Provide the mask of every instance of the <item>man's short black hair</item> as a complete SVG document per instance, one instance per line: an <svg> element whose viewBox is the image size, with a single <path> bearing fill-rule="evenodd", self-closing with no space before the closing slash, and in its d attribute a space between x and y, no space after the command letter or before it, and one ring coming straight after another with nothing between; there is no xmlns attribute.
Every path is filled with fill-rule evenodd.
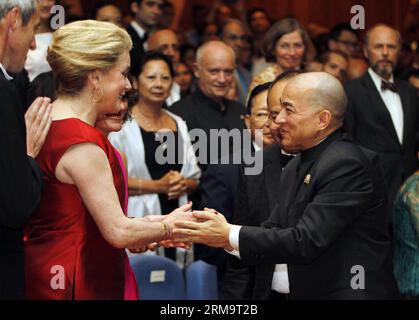
<svg viewBox="0 0 419 320"><path fill-rule="evenodd" d="M347 31L350 32L356 36L359 41L359 35L357 31L353 29L349 23L341 23L336 25L331 29L331 30L329 34L329 39L336 40L338 40L340 36L343 31Z"/></svg>
<svg viewBox="0 0 419 320"><path fill-rule="evenodd" d="M98 11L103 7L110 5L118 8L119 9L118 5L114 3L116 2L115 1L109 0L100 0L95 7L92 18L95 19Z"/></svg>
<svg viewBox="0 0 419 320"><path fill-rule="evenodd" d="M319 61L323 64L328 63L332 54L336 54L339 55L347 61L349 62L349 58L347 54L346 53L339 50L329 50L321 55Z"/></svg>
<svg viewBox="0 0 419 320"><path fill-rule="evenodd" d="M265 14L268 20L272 23L272 21L269 14L265 9L260 7L256 7L256 8L251 9L248 13L246 17L248 25L250 25L251 19L254 13L259 12L261 12Z"/></svg>
<svg viewBox="0 0 419 320"><path fill-rule="evenodd" d="M262 92L270 90L272 83L273 82L268 82L256 86L251 92L247 103L247 108L246 108L248 116L249 114L250 116L252 111L253 105L253 99Z"/></svg>

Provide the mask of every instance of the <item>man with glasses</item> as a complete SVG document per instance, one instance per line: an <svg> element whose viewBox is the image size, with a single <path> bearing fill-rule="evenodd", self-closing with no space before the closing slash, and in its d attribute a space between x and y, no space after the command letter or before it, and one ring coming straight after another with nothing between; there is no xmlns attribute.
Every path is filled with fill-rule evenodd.
<svg viewBox="0 0 419 320"><path fill-rule="evenodd" d="M285 153L281 148L280 127L275 121L280 109L280 100L283 90L289 81L302 72L297 70L283 72L273 83L268 83L257 86L249 96L248 109L248 126L260 129L266 129L261 132L264 136L264 149L258 152L263 152L263 171L258 175L245 175L243 169L238 177L238 187L236 205L234 213L233 223L239 225L258 226L269 218L270 212L282 199L280 195L279 184L282 171L293 157ZM223 284L224 297L229 300L244 299L270 299L274 297L287 299L289 292L287 266L283 264L275 266L270 265L247 266L242 264L240 260L232 256L228 260L227 269ZM267 87L267 92L256 94ZM264 98L264 104L261 104L260 98ZM216 207L208 206L224 213ZM265 94L267 97L260 96Z"/></svg>
<svg viewBox="0 0 419 320"><path fill-rule="evenodd" d="M342 23L334 26L330 32L329 37L328 44L329 50L337 50L341 51L345 53L350 57L355 57L359 52L359 38L357 32L351 28L350 24Z"/></svg>

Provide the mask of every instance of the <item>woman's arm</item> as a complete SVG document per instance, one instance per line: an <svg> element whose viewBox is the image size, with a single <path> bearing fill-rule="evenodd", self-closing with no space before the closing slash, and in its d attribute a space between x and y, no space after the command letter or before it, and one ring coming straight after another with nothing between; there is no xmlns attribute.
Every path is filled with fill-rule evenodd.
<svg viewBox="0 0 419 320"><path fill-rule="evenodd" d="M76 185L85 204L106 241L116 248L129 248L142 247L150 243L160 241L167 238L170 234L173 226L174 220L179 219L187 218L188 214L186 213L189 209L185 206L177 210L169 217L160 222L156 221L148 221L142 218L126 218L122 210L114 184L111 169L105 153L99 146L91 143L83 143L70 148L63 156L57 166L56 173L57 179L63 182Z"/></svg>

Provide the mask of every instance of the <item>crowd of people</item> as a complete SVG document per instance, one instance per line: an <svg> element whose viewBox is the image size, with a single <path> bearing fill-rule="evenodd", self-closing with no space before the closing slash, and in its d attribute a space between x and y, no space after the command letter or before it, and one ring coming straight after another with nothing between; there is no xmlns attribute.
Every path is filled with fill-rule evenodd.
<svg viewBox="0 0 419 320"><path fill-rule="evenodd" d="M51 9L59 0L8 0L0 2L0 113L3 125L0 129L0 299L142 299L129 259L132 254L159 254L173 260L183 269L198 259L217 266L219 294L221 299L419 299L419 170L419 22L415 21L402 32L384 23L372 26L362 35L348 23L341 23L330 29L320 26L303 26L294 16L273 21L263 7L246 11L242 2L213 1L209 6L194 6L193 29L185 31L175 25L175 6L168 0L131 0L131 15L127 18L113 1L100 1L91 16L68 15L65 25L53 31ZM361 267L365 279L354 286L354 267ZM255 175L247 172L260 158L262 167ZM419 4L411 3L410 12L418 13Z"/></svg>

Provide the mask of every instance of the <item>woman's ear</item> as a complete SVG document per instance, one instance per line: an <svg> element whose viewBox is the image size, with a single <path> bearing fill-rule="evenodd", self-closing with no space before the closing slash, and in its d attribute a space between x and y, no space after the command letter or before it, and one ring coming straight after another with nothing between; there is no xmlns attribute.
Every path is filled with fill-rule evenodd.
<svg viewBox="0 0 419 320"><path fill-rule="evenodd" d="M100 86L100 80L101 76L100 71L96 70L91 72L88 75L88 80L89 84L93 86L93 88L99 88Z"/></svg>

